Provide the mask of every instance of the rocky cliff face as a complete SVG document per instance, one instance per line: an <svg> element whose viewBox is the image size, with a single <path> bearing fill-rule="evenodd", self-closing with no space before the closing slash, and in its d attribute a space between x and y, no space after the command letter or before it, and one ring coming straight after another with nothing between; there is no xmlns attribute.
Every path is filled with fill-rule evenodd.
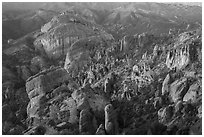
<svg viewBox="0 0 204 137"><path fill-rule="evenodd" d="M98 35L101 33L106 33L98 26L87 21L83 18L76 14L71 12L65 12L55 17L41 28L41 32L44 33L43 35L38 38L36 43L41 44L43 49L44 49L49 58L53 58L56 59L61 57L65 55L72 44L80 39L82 39L91 36Z"/></svg>
<svg viewBox="0 0 204 137"><path fill-rule="evenodd" d="M40 30L30 33L19 39L13 40L9 40L7 44L3 45L2 82L2 128L3 134L47 135L90 134L101 134L105 135L116 134L124 135L137 134L154 134L152 135L165 134L169 135L178 134L202 134L202 49L201 28L195 31L191 31L182 33L179 29L174 31L174 25L179 28L188 27L182 31L196 28L200 21L197 17L200 12L200 7L186 7L184 10L182 5L169 4L144 4L118 3L112 7L113 2L107 5L108 12L96 4L84 3L76 8L77 3L72 3L69 11L60 13L59 15L53 17L51 21L42 26ZM40 10L36 14L43 18L48 19L44 10ZM38 17L31 15L31 18L38 22L42 23ZM147 30L160 33L158 35L149 34ZM25 29L29 28L29 24L33 25L32 21L25 24ZM170 28L169 34L161 34L160 32L166 31ZM181 27L177 24L181 25L184 19L186 23ZM94 20L98 22L101 26L94 24ZM56 4L49 3L52 8ZM65 9L67 3L62 3ZM97 6L100 10L93 9ZM193 23L187 24L193 20ZM117 6L123 5L122 8ZM118 7L116 10L112 9ZM192 10L188 15L187 13Z"/></svg>
<svg viewBox="0 0 204 137"><path fill-rule="evenodd" d="M188 65L196 60L200 60L199 59L201 48L199 42L198 42L201 36L201 34L196 34L200 32L187 32L189 33L184 33L180 34L173 46L168 52L167 54L166 63L167 67L171 69L182 69L186 67Z"/></svg>
<svg viewBox="0 0 204 137"><path fill-rule="evenodd" d="M49 124L45 123L51 120L55 122L53 123L59 124L64 122L68 122L72 124L76 124L79 120L79 112L86 108L90 108L94 113L97 118L103 117L103 109L106 107L104 106L110 102L100 94L95 94L95 92L101 93L97 91L89 86L86 86L74 91L69 88L69 84L73 83L73 79L69 75L65 69L58 67L55 68L51 68L39 73L34 76L30 77L26 82L26 90L30 101L27 107L28 120L30 121L30 127L34 127L40 124Z"/></svg>
<svg viewBox="0 0 204 137"><path fill-rule="evenodd" d="M59 86L69 80L69 77L66 71L66 70L59 68L54 68L52 69L46 70L37 74L36 75L29 78L26 82L26 89L30 102L27 109L28 109L28 112L29 118L35 117L36 118L41 118L42 116L41 114L40 116L40 111L43 111L43 109L39 110L45 102L44 101L46 100L46 96L54 87Z"/></svg>

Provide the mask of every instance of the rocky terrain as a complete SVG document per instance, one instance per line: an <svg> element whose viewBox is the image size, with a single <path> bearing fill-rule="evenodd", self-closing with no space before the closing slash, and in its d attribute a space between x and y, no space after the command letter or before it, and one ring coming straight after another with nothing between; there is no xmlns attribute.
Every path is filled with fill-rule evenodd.
<svg viewBox="0 0 204 137"><path fill-rule="evenodd" d="M188 3L92 3L81 3L3 3L2 38L2 135L9 135L202 135L202 7L198 4Z"/></svg>

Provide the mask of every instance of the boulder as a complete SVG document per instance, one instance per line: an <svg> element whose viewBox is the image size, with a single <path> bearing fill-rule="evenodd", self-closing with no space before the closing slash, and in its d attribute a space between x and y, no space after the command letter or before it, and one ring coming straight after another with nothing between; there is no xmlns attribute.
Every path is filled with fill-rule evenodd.
<svg viewBox="0 0 204 137"><path fill-rule="evenodd" d="M96 135L106 135L105 128L103 124L100 124L96 132Z"/></svg>
<svg viewBox="0 0 204 137"><path fill-rule="evenodd" d="M162 104L162 98L160 97L156 97L155 99L154 97L154 101L153 104L155 109L157 110L161 108Z"/></svg>
<svg viewBox="0 0 204 137"><path fill-rule="evenodd" d="M174 106L175 114L176 114L180 113L183 107L184 107L183 102L184 101L179 100L179 101L175 103L175 108Z"/></svg>
<svg viewBox="0 0 204 137"><path fill-rule="evenodd" d="M183 101L187 102L188 101L189 101L193 103L199 102L198 101L198 99L201 95L202 97L201 85L200 87L199 83L193 83L195 84L191 85L189 89L183 98Z"/></svg>
<svg viewBox="0 0 204 137"><path fill-rule="evenodd" d="M158 118L159 122L163 124L167 124L171 119L173 115L174 111L173 113L173 107L171 106L166 106L168 107L161 108L158 112Z"/></svg>
<svg viewBox="0 0 204 137"><path fill-rule="evenodd" d="M105 129L107 134L109 135L113 135L118 134L118 125L117 118L116 109L115 111L112 105L113 104L107 104L109 105L106 105L104 109L105 113Z"/></svg>
<svg viewBox="0 0 204 137"><path fill-rule="evenodd" d="M167 94L165 93L169 93L169 88L170 84L169 86L171 79L170 74L168 74L164 80L162 84L162 95Z"/></svg>
<svg viewBox="0 0 204 137"><path fill-rule="evenodd" d="M171 101L176 102L179 100L183 100L184 95L185 95L188 90L189 86L187 80L188 82L187 78L181 78L181 79L174 81L170 86L170 97Z"/></svg>
<svg viewBox="0 0 204 137"><path fill-rule="evenodd" d="M93 115L90 111L90 109L84 109L80 112L79 127L79 132L82 134L94 134L96 129L94 129L93 122Z"/></svg>

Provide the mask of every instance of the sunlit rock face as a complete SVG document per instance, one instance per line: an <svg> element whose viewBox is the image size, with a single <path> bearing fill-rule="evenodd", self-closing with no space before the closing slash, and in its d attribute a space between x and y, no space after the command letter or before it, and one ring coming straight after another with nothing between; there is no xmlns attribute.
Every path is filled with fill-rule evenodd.
<svg viewBox="0 0 204 137"><path fill-rule="evenodd" d="M201 35L199 31L197 31L192 32L187 32L180 34L176 41L168 52L167 54L166 63L167 67L171 69L175 69L175 68L179 70L184 68L191 63L197 60L201 60L198 58L202 55L200 54L201 48Z"/></svg>
<svg viewBox="0 0 204 137"><path fill-rule="evenodd" d="M175 49L173 52L173 50L169 52L168 53L166 61L166 64L168 68L172 69L174 68L181 69L185 67L189 64L190 60L189 50L189 46L187 45L184 46L180 49Z"/></svg>
<svg viewBox="0 0 204 137"><path fill-rule="evenodd" d="M41 28L41 32L44 33L39 37L38 37L35 43L36 43L36 47L41 48L43 48L48 57L56 59L61 57L66 54L68 50L72 44L80 39L82 39L91 36L99 35L101 33L105 33L100 27L88 21L81 17L77 14L70 12L64 12L59 15L54 17L51 21L46 24Z"/></svg>
<svg viewBox="0 0 204 137"><path fill-rule="evenodd" d="M113 43L114 38L111 35L107 34L109 35L104 34L106 35L95 36L89 37L78 41L73 44L67 54L64 67L68 72L73 72L73 71L77 72L80 71L80 68L88 66L89 62L90 64L90 59L96 60L100 60L105 61L105 53L107 48L111 47L111 43L112 45Z"/></svg>
<svg viewBox="0 0 204 137"><path fill-rule="evenodd" d="M49 99L49 97L51 97L56 94L53 94L55 88L59 86L69 80L69 78L68 74L65 69L58 67L56 68L51 68L41 72L27 79L26 84L26 89L28 96L30 100L30 103L28 104L27 111L29 118L33 118L32 117L40 119L44 116L45 116L45 113L46 105L49 105L48 101ZM62 89L65 90L67 89Z"/></svg>

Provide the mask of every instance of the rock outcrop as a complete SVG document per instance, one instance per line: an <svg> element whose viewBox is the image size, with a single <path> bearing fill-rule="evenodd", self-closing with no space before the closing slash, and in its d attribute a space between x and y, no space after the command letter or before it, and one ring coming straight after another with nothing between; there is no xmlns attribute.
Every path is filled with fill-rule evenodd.
<svg viewBox="0 0 204 137"><path fill-rule="evenodd" d="M19 27L18 31L13 30L15 35L22 30L22 34L30 28L31 31L36 28L42 28L15 40L11 36L5 45L3 39L2 88L2 130L3 134L34 135L68 135L72 134L91 135L138 135L154 135L195 134L201 134L202 124L202 49L201 28L195 31L185 32L184 31L196 28L201 24L201 20L196 17L192 19L187 18L192 16L188 5L182 14L180 9L184 5L176 4L153 4L153 9L150 3L137 5L130 3L114 4L112 8L119 7L111 12L106 9L113 4L109 3L104 7L95 3L60 3L58 4L46 3L48 9L51 8L57 9L61 6L68 11L62 12L55 16L55 12L40 9L34 14L23 15L24 20L16 20L18 24L14 24L14 28ZM20 13L12 12L3 17L3 20L9 20ZM190 8L195 13L200 12L200 7L195 8ZM174 10L164 10L170 6L178 12L173 16ZM3 24L3 28L10 26ZM167 34L162 34L162 32L167 32ZM22 24L24 29L20 28ZM97 11L94 7L98 7ZM160 35L153 35L156 33Z"/></svg>
<svg viewBox="0 0 204 137"><path fill-rule="evenodd" d="M86 37L98 35L102 33L107 33L104 31L98 26L89 22L85 19L74 13L70 12L65 12L55 17L41 28L42 35L36 39L35 43L37 48L43 48L48 57L51 58L57 59L63 56L65 56L68 50L74 42L78 41L80 39L86 38Z"/></svg>
<svg viewBox="0 0 204 137"><path fill-rule="evenodd" d="M175 69L179 70L184 68L191 63L195 62L197 60L198 62L200 54L201 46L199 40L200 42L200 35L201 35L199 31L198 32L194 31L195 32L187 32L180 34L176 41L171 47L167 54L166 63L167 67L171 69Z"/></svg>
<svg viewBox="0 0 204 137"><path fill-rule="evenodd" d="M174 112L173 111L173 107L172 106L168 106L164 108L161 108L158 112L158 118L159 122L163 124L167 124L169 121L170 123L170 121L172 117Z"/></svg>
<svg viewBox="0 0 204 137"><path fill-rule="evenodd" d="M79 130L81 134L86 134L91 135L89 134L94 134L96 129L94 129L94 125L93 120L94 118L93 113L92 115L89 109L84 109L80 112L79 125Z"/></svg>
<svg viewBox="0 0 204 137"><path fill-rule="evenodd" d="M107 104L110 103L101 93L101 91L98 91L92 88L91 88L89 84L88 84L85 86L80 88L72 93L72 98L76 101L77 107L78 110L80 111L84 109L91 109L95 116L95 117L100 119L102 116L102 120L104 116L104 109Z"/></svg>
<svg viewBox="0 0 204 137"><path fill-rule="evenodd" d="M44 112L47 106L48 108L48 104L49 97L53 89L54 89L62 84L67 82L69 79L70 78L67 73L63 68L59 68L59 67L57 68L51 68L42 72L39 73L27 79L26 85L26 89L28 96L30 100L30 103L28 104L27 111L29 118L37 118L39 119L46 115L42 113Z"/></svg>
<svg viewBox="0 0 204 137"><path fill-rule="evenodd" d="M185 102L189 101L193 103L198 103L199 99L199 97L200 99L202 95L201 86L200 84L202 84L197 82L193 84L189 87L189 88L187 92L183 98L183 101L187 101Z"/></svg>
<svg viewBox="0 0 204 137"><path fill-rule="evenodd" d="M94 124L94 116L98 119L103 119L104 115L104 108L109 102L104 96L100 94L102 92L91 88L90 85L85 85L87 86L77 89L79 90L70 91L74 89L69 89L69 85L72 81L72 80L66 70L60 67L54 67L56 68L51 68L43 71L27 79L26 86L26 90L28 94L30 101L27 107L27 113L32 126L38 125L40 123L46 123L46 121L53 120L55 124L66 122L73 124L81 123L80 130L82 134L95 134L97 126L93 126L95 130L91 130L88 127L87 133L85 133L85 129L87 129L87 117ZM90 112L86 114L84 109L90 110ZM79 118L79 111L81 115ZM92 123L88 123L89 126Z"/></svg>
<svg viewBox="0 0 204 137"><path fill-rule="evenodd" d="M67 71L71 73L73 71L79 72L82 67L86 67L87 69L88 64L92 63L89 61L93 60L97 61L102 60L102 62L105 62L106 56L106 51L111 45L114 39L113 39L112 35L101 35L99 36L94 36L82 39L76 42L72 45L67 53L67 54L64 67ZM105 50L105 54L104 52Z"/></svg>
<svg viewBox="0 0 204 137"><path fill-rule="evenodd" d="M165 93L169 93L169 87L171 80L170 82L171 78L170 80L170 75L168 74L164 80L162 84L162 95L167 94Z"/></svg>
<svg viewBox="0 0 204 137"><path fill-rule="evenodd" d="M105 129L107 134L110 135L118 134L118 129L117 116L115 111L112 105L113 104L109 104L105 107L104 112L105 110Z"/></svg>
<svg viewBox="0 0 204 137"><path fill-rule="evenodd" d="M187 78L183 78L178 80L177 80L173 82L170 86L170 97L173 102L177 102L178 100L182 100L185 94L187 93L189 86L187 82L188 82Z"/></svg>

